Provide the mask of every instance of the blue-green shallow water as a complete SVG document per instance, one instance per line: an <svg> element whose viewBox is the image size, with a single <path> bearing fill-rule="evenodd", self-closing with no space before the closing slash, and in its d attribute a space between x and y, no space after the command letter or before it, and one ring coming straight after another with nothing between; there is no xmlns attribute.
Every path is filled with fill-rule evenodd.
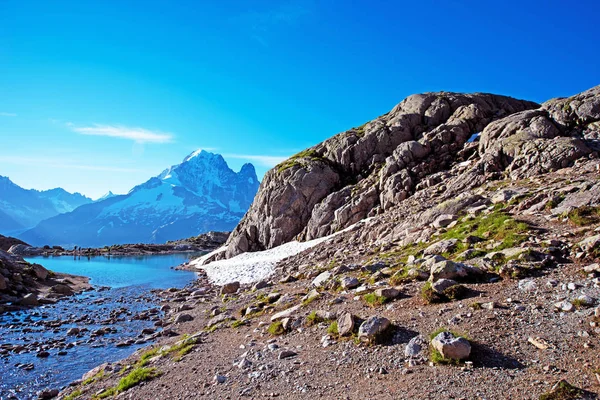
<svg viewBox="0 0 600 400"><path fill-rule="evenodd" d="M0 316L0 399L35 399L37 392L45 388L62 388L70 382L79 379L87 371L104 362L113 362L126 357L149 343L116 348L117 343L130 339L139 340L142 329L155 327L153 321L136 319L136 315L145 311L158 308L158 300L151 294L151 289L162 289L172 287L183 287L197 278L195 273L170 269L190 259L190 254L175 254L137 257L87 258L59 257L49 258L37 257L28 259L56 272L88 276L92 284L98 286L111 286L110 290L88 292L62 300L54 305L47 305L24 311L7 313ZM91 331L109 326L115 328L117 332L91 338ZM25 345L25 350L18 354L13 351L2 352L2 345ZM54 341L53 347L46 350L51 354L46 358L36 357L37 350ZM72 327L88 329L80 338L65 334ZM17 364L33 364L34 368L27 372ZM117 322L106 323L117 314ZM66 351L66 355L58 355L58 351Z"/></svg>
<svg viewBox="0 0 600 400"><path fill-rule="evenodd" d="M144 286L152 288L182 287L194 279L195 273L183 271L177 271L170 269L194 257L188 253L179 254L109 257L102 256L89 258L85 257L74 258L65 256L61 257L36 257L26 258L27 261L40 264L53 271L89 277L91 285L104 286L115 288L130 286Z"/></svg>

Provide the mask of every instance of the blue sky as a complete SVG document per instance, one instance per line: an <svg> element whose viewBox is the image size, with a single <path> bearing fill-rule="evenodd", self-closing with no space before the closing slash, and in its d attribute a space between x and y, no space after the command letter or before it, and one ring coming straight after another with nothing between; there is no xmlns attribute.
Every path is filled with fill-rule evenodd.
<svg viewBox="0 0 600 400"><path fill-rule="evenodd" d="M54 1L0 0L0 175L6 175L25 188L45 189L59 186L97 198L109 190L122 194L201 147L223 154L231 167L238 171L244 162L254 162L260 175L283 158L388 111L409 94L430 91L494 92L541 102L551 97L568 96L598 84L600 48L597 30L598 2L530 1L483 2L479 1L335 1L331 0L249 1Z"/></svg>

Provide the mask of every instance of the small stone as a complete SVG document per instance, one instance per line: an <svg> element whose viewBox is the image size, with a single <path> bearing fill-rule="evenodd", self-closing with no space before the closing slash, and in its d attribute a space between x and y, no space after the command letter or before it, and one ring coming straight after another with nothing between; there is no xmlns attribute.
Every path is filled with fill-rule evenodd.
<svg viewBox="0 0 600 400"><path fill-rule="evenodd" d="M461 360L468 358L471 351L471 346L467 339L456 337L450 332L441 332L431 342L432 346L446 359Z"/></svg>
<svg viewBox="0 0 600 400"><path fill-rule="evenodd" d="M280 281L280 283L286 284L287 283L291 283L297 281L297 280L294 276L290 275L285 275Z"/></svg>
<svg viewBox="0 0 600 400"><path fill-rule="evenodd" d="M377 289L375 290L375 294L380 297L383 297L387 299L393 299L397 298L400 294L399 290L392 287L388 288L383 288Z"/></svg>
<svg viewBox="0 0 600 400"><path fill-rule="evenodd" d="M596 263L594 263L583 268L583 270L587 273L600 273L600 264Z"/></svg>
<svg viewBox="0 0 600 400"><path fill-rule="evenodd" d="M80 332L79 328L73 327L74 328L70 328L67 332L67 335L78 335Z"/></svg>
<svg viewBox="0 0 600 400"><path fill-rule="evenodd" d="M556 308L561 311L568 312L573 311L574 309L574 305L570 302L565 300L565 301L558 302L554 304L555 308Z"/></svg>
<svg viewBox="0 0 600 400"><path fill-rule="evenodd" d="M343 312L338 316L337 320L338 332L339 336L346 336L351 335L354 330L355 324L355 316L348 312Z"/></svg>
<svg viewBox="0 0 600 400"><path fill-rule="evenodd" d="M455 281L450 279L438 279L438 280L434 282L431 286L432 290L436 292L441 294L442 293L447 289L454 286L458 285L459 284Z"/></svg>
<svg viewBox="0 0 600 400"><path fill-rule="evenodd" d="M177 315L174 320L174 323L178 324L188 322L193 320L193 318L192 316L188 314L183 313Z"/></svg>
<svg viewBox="0 0 600 400"><path fill-rule="evenodd" d="M457 220L457 216L453 214L442 214L435 219L432 225L436 228L440 229L438 228L446 227L452 223L453 222Z"/></svg>
<svg viewBox="0 0 600 400"><path fill-rule="evenodd" d="M344 277L340 280L340 284L343 289L351 289L359 286L359 282L357 278L353 277Z"/></svg>
<svg viewBox="0 0 600 400"><path fill-rule="evenodd" d="M230 315L226 313L222 313L212 318L207 322L206 327L209 328L213 326L217 325L223 322L228 321L232 319L231 315Z"/></svg>
<svg viewBox="0 0 600 400"><path fill-rule="evenodd" d="M296 352L289 350L284 350L280 352L278 356L278 359L284 359L296 356L297 354Z"/></svg>
<svg viewBox="0 0 600 400"><path fill-rule="evenodd" d="M260 280L253 285L252 290L254 291L262 289L269 286L269 284L268 282L264 280Z"/></svg>
<svg viewBox="0 0 600 400"><path fill-rule="evenodd" d="M390 327L391 323L387 318L375 316L369 318L359 326L358 338L362 341L369 342L373 342L385 331Z"/></svg>
<svg viewBox="0 0 600 400"><path fill-rule="evenodd" d="M272 322L286 318L293 316L293 314L297 312L302 306L302 304L298 304L298 305L292 307L277 313L270 317Z"/></svg>
<svg viewBox="0 0 600 400"><path fill-rule="evenodd" d="M518 288L523 291L529 292L534 291L537 289L537 285L536 285L535 281L534 281L530 279L522 279L524 280L520 280L518 284Z"/></svg>
<svg viewBox="0 0 600 400"><path fill-rule="evenodd" d="M405 356L408 357L415 358L420 356L427 343L426 339L421 335L419 335L412 338L408 343L405 348Z"/></svg>
<svg viewBox="0 0 600 400"><path fill-rule="evenodd" d="M537 348L543 350L547 349L551 346L550 345L547 341L541 338L537 337L528 337L528 342L535 346Z"/></svg>
<svg viewBox="0 0 600 400"><path fill-rule="evenodd" d="M321 287L330 279L332 275L330 271L326 271L321 273L312 281L312 285L316 287Z"/></svg>
<svg viewBox="0 0 600 400"><path fill-rule="evenodd" d="M276 292L272 292L267 295L267 300L269 303L273 303L280 299L281 295L280 293Z"/></svg>
<svg viewBox="0 0 600 400"><path fill-rule="evenodd" d="M45 390L38 392L38 399L43 400L51 399L56 397L59 393L59 389L45 389Z"/></svg>
<svg viewBox="0 0 600 400"><path fill-rule="evenodd" d="M231 294L236 293L239 288L240 288L240 284L238 281L234 281L226 284L222 286L221 290L221 294Z"/></svg>
<svg viewBox="0 0 600 400"><path fill-rule="evenodd" d="M19 304L26 306L35 306L39 305L39 301L36 295L32 293L29 293L19 300Z"/></svg>
<svg viewBox="0 0 600 400"><path fill-rule="evenodd" d="M237 365L238 368L241 369L247 369L251 367L252 366L252 362L251 362L244 357L241 360Z"/></svg>
<svg viewBox="0 0 600 400"><path fill-rule="evenodd" d="M223 384L225 383L227 379L226 376L220 375L217 374L213 379L213 383L218 384Z"/></svg>
<svg viewBox="0 0 600 400"><path fill-rule="evenodd" d="M442 240L431 245L424 250L424 255L431 255L447 253L451 251L457 246L458 240L456 239L450 239L446 240Z"/></svg>

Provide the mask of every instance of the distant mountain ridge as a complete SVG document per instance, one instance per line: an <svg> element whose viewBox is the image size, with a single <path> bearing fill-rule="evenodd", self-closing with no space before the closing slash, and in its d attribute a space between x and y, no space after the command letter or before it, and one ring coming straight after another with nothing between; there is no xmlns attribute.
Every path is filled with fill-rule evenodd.
<svg viewBox="0 0 600 400"><path fill-rule="evenodd" d="M43 220L64 213L72 211L82 205L91 203L93 200L78 193L70 193L61 188L57 188L43 191L39 191L34 189L25 189L12 182L8 177L0 176L0 233L9 234L27 229L33 227Z"/></svg>
<svg viewBox="0 0 600 400"><path fill-rule="evenodd" d="M210 231L228 231L235 227L250 206L258 189L259 183L253 164L245 164L238 173L231 170L221 155L199 150L186 157L183 162L166 169L160 174L137 186L124 195L114 195L80 207L71 212L59 215L46 220L18 237L35 246L41 246L46 244L68 246L98 247L115 244L134 243L159 243L193 236Z"/></svg>

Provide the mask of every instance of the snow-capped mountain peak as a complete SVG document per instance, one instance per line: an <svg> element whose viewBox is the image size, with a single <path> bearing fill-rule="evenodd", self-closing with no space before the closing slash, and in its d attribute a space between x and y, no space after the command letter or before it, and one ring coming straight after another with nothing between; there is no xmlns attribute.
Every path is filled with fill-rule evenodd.
<svg viewBox="0 0 600 400"><path fill-rule="evenodd" d="M94 201L98 202L101 201L114 197L115 195L112 191L108 191L108 192L96 200Z"/></svg>
<svg viewBox="0 0 600 400"><path fill-rule="evenodd" d="M25 189L12 182L8 177L0 176L0 233L9 234L15 234L20 230L33 227L41 221L54 216L58 214L72 211L82 205L90 203L92 200L78 193L70 193L61 188L40 191L32 189Z"/></svg>
<svg viewBox="0 0 600 400"><path fill-rule="evenodd" d="M23 235L30 243L75 244L86 247L122 243L145 242L158 242L192 236L211 230L231 230L237 224L251 204L260 184L253 165L247 163L237 172L231 170L221 155L202 150L198 150L185 157L181 163L165 169L162 173L131 189L128 194L96 201L92 206L80 208L62 218L54 218L45 222Z"/></svg>

